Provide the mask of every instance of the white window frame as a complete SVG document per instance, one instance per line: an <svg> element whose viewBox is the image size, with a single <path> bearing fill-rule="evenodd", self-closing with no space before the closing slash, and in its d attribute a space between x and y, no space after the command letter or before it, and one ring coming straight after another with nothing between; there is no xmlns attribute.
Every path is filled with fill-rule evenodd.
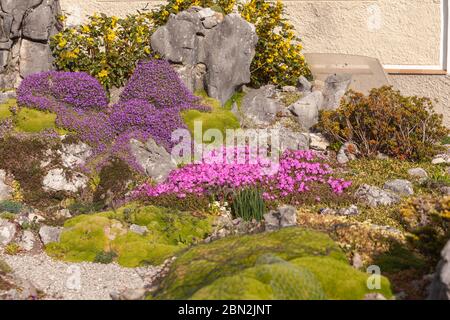
<svg viewBox="0 0 450 320"><path fill-rule="evenodd" d="M449 4L450 0L441 0L441 30L440 53L440 65L384 65L386 72L392 74L432 74L441 75L450 74L450 46L449 48L450 40L450 27L449 23L450 11L450 6Z"/></svg>

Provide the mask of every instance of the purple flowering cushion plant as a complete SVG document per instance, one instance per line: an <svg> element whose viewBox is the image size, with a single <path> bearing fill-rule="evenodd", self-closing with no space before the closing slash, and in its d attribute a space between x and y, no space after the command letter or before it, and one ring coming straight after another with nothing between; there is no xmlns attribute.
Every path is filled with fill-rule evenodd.
<svg viewBox="0 0 450 320"><path fill-rule="evenodd" d="M83 72L65 72L49 71L30 75L23 80L17 91L17 95L18 105L41 110L54 111L55 107L61 105L69 108L80 109L104 108L108 105L108 101L106 93L102 85L93 77Z"/></svg>

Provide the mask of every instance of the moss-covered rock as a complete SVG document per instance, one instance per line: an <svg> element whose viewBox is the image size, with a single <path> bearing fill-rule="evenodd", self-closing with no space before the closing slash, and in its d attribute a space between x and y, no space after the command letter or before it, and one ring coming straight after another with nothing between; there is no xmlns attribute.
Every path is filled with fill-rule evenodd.
<svg viewBox="0 0 450 320"><path fill-rule="evenodd" d="M140 206L133 204L117 210L90 215L81 215L67 221L59 243L54 243L47 246L46 250L49 255L64 260L74 262L88 261L93 262L99 253L112 252L117 253L117 262L123 266L134 267L145 264L157 265L198 240L207 236L211 231L211 217L195 217L187 213L150 206ZM135 224L147 227L148 231L145 235L136 234L128 230L129 224Z"/></svg>
<svg viewBox="0 0 450 320"><path fill-rule="evenodd" d="M366 284L369 275L354 269L348 265L346 257L337 245L325 234L300 228L287 228L277 232L227 238L208 244L199 245L180 255L172 266L170 272L152 298L159 299L348 299L362 299L366 293L371 293ZM389 282L383 277L381 293L388 297L392 297ZM267 254L271 255L272 259L267 259Z"/></svg>

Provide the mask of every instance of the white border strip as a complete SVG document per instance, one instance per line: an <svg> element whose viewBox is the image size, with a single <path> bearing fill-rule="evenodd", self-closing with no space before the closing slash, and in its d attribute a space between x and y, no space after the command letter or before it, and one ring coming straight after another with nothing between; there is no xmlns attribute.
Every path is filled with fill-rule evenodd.
<svg viewBox="0 0 450 320"><path fill-rule="evenodd" d="M450 74L450 47L449 49L450 39L449 21L450 11L449 0L441 0L441 25L440 58L440 65L383 65L384 69L405 70L419 70L442 71L447 71L447 74Z"/></svg>

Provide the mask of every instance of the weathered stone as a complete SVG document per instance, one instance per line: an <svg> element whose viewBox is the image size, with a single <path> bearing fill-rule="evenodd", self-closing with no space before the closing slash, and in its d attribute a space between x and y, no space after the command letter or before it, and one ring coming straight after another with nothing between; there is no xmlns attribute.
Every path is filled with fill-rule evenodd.
<svg viewBox="0 0 450 320"><path fill-rule="evenodd" d="M33 73L52 69L52 55L49 44L49 39L61 29L62 25L57 18L61 13L60 3L59 0L2 0L0 14L0 88L7 88L17 87L20 83L22 78Z"/></svg>
<svg viewBox="0 0 450 320"><path fill-rule="evenodd" d="M321 134L320 133L314 134L311 133L310 136L310 148L314 150L321 151L326 151L327 149L330 145L329 141Z"/></svg>
<svg viewBox="0 0 450 320"><path fill-rule="evenodd" d="M20 74L22 78L23 78L34 73L51 70L52 68L52 54L50 48L47 44L36 42L31 41L23 38L20 50Z"/></svg>
<svg viewBox="0 0 450 320"><path fill-rule="evenodd" d="M148 176L153 178L155 181L160 182L164 181L170 172L177 167L176 162L172 158L170 154L161 146L156 143L154 139L150 138L145 144L137 140L133 139L130 141L130 145L131 151L137 162L145 171Z"/></svg>
<svg viewBox="0 0 450 320"><path fill-rule="evenodd" d="M18 244L22 250L27 251L27 252L31 251L35 248L36 244L36 238L32 231L26 230L24 230L22 235Z"/></svg>
<svg viewBox="0 0 450 320"><path fill-rule="evenodd" d="M356 269L362 269L364 265L361 255L357 253L354 253L352 260L352 266Z"/></svg>
<svg viewBox="0 0 450 320"><path fill-rule="evenodd" d="M377 187L364 184L357 191L355 195L357 199L366 204L372 207L387 206L398 203L400 199L397 195L391 192L381 189Z"/></svg>
<svg viewBox="0 0 450 320"><path fill-rule="evenodd" d="M292 206L287 205L277 208L280 213L280 227L283 228L287 227L296 226L297 224L297 210Z"/></svg>
<svg viewBox="0 0 450 320"><path fill-rule="evenodd" d="M63 230L63 229L64 228L60 227L42 226L39 231L39 235L43 244L46 245L50 243L60 242L60 237Z"/></svg>
<svg viewBox="0 0 450 320"><path fill-rule="evenodd" d="M191 92L195 92L199 90L205 90L204 79L207 71L206 64L201 63L194 65L184 65L180 64L180 65L175 64L174 67L182 81Z"/></svg>
<svg viewBox="0 0 450 320"><path fill-rule="evenodd" d="M422 168L413 168L408 170L408 175L413 178L424 179L428 178L428 173Z"/></svg>
<svg viewBox="0 0 450 320"><path fill-rule="evenodd" d="M318 123L319 111L323 102L323 96L320 91L316 91L311 93L304 97L299 100L292 105L287 108L296 116L298 121L302 127L306 130L308 130L312 127Z"/></svg>
<svg viewBox="0 0 450 320"><path fill-rule="evenodd" d="M4 219L0 219L0 246L5 246L9 244L15 237L17 230L17 229L15 224Z"/></svg>
<svg viewBox="0 0 450 320"><path fill-rule="evenodd" d="M297 213L296 208L288 205L282 205L277 210L273 210L268 213L264 214L265 230L268 231L274 231L279 229L298 225L297 224Z"/></svg>
<svg viewBox="0 0 450 320"><path fill-rule="evenodd" d="M439 164L450 164L450 154L442 154L435 156L432 161L432 164L438 165Z"/></svg>
<svg viewBox="0 0 450 320"><path fill-rule="evenodd" d="M341 100L349 88L351 83L352 78L351 74L335 74L327 78L325 82L325 87L323 91L324 99L322 109L327 110L336 110L340 105Z"/></svg>
<svg viewBox="0 0 450 320"><path fill-rule="evenodd" d="M54 11L57 8L53 8L55 2L51 1L45 1L42 5L34 8L29 11L25 16L23 20L22 33L23 37L34 41L45 42L54 34L56 30L55 26L56 22L55 21L58 13Z"/></svg>
<svg viewBox="0 0 450 320"><path fill-rule="evenodd" d="M60 152L61 158L63 165L67 168L73 169L77 167L85 164L87 160L92 154L92 148L88 145L82 142L74 144L63 144Z"/></svg>
<svg viewBox="0 0 450 320"><path fill-rule="evenodd" d="M450 240L444 248L441 253L441 259L438 264L436 272L433 280L429 288L429 293L428 300L450 300Z"/></svg>
<svg viewBox="0 0 450 320"><path fill-rule="evenodd" d="M384 185L384 189L392 191L397 194L401 195L402 196L409 196L414 194L414 191L412 183L410 181L401 179L397 179L395 180L387 181Z"/></svg>
<svg viewBox="0 0 450 320"><path fill-rule="evenodd" d="M188 68L178 67L181 72L184 81L191 89L193 84L204 83L207 94L224 104L234 93L242 85L250 82L250 66L255 54L255 47L258 40L254 26L247 22L237 14L230 14L224 17L220 14L211 10L193 7L176 15L172 15L165 26L158 28L152 36L151 43L153 49L171 62L181 64ZM200 64L206 65L206 74L194 69Z"/></svg>
<svg viewBox="0 0 450 320"><path fill-rule="evenodd" d="M343 164L344 164L350 161L356 160L358 153L359 155L359 150L355 143L350 142L346 142L340 149L338 153L337 158L338 163Z"/></svg>
<svg viewBox="0 0 450 320"><path fill-rule="evenodd" d="M142 226L134 224L133 223L130 227L130 231L137 234L141 235L145 235L148 231L148 228L146 226Z"/></svg>
<svg viewBox="0 0 450 320"><path fill-rule="evenodd" d="M237 115L240 120L242 125L246 127L263 126L268 126L276 120L277 113L283 109L282 104L275 98L276 94L276 88L271 85L267 85L260 88L251 90L242 100L241 107Z"/></svg>
<svg viewBox="0 0 450 320"><path fill-rule="evenodd" d="M312 85L304 76L300 76L300 77L298 80L297 88L300 92L304 93L308 93L312 91Z"/></svg>
<svg viewBox="0 0 450 320"><path fill-rule="evenodd" d="M2 201L11 199L12 193L13 193L13 189L8 185L6 183L6 171L2 170L0 170L0 201Z"/></svg>
<svg viewBox="0 0 450 320"><path fill-rule="evenodd" d="M347 208L343 208L339 210L338 209L338 214L344 216L348 216L357 215L359 214L359 210L357 206L355 205L351 205L351 206Z"/></svg>
<svg viewBox="0 0 450 320"><path fill-rule="evenodd" d="M283 152L286 150L309 150L310 146L309 147L310 141L309 137L307 134L290 130L290 129L285 128L279 131L280 135L281 151Z"/></svg>
<svg viewBox="0 0 450 320"><path fill-rule="evenodd" d="M75 193L86 187L89 180L86 176L80 173L74 172L69 175L61 168L57 168L49 171L43 180L43 187L45 191L50 191L55 192L62 191L71 192Z"/></svg>

